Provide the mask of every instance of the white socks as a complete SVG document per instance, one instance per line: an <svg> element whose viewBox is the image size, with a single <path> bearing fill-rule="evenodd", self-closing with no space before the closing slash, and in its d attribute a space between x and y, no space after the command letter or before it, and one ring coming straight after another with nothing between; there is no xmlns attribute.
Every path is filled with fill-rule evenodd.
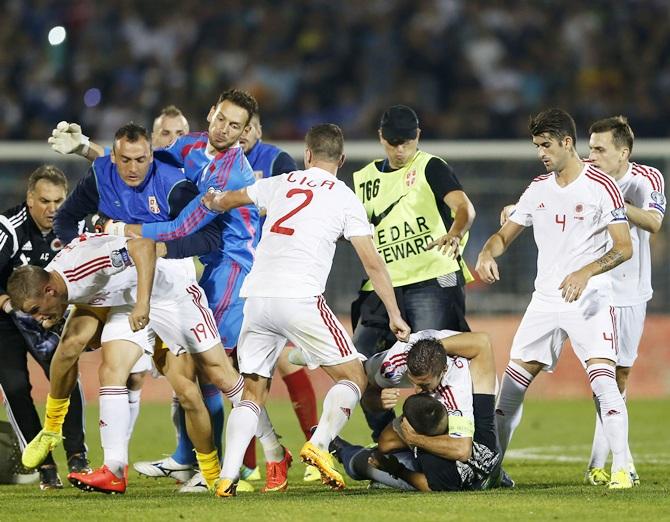
<svg viewBox="0 0 670 522"><path fill-rule="evenodd" d="M509 361L503 377L496 406L496 423L502 455L504 456L515 429L519 425L522 415L525 394L534 377L525 369L513 361Z"/></svg>
<svg viewBox="0 0 670 522"><path fill-rule="evenodd" d="M615 367L605 364L593 364L587 367L587 372L594 395L600 407L600 418L602 422L602 429L612 452L612 472L629 469L628 450L628 417L626 405L623 398L618 389L615 377ZM604 467L604 458L600 467Z"/></svg>
<svg viewBox="0 0 670 522"><path fill-rule="evenodd" d="M259 417L257 421L257 430L254 434L262 445L266 461L281 461L284 456L284 450L274 430L266 410L264 407L259 407ZM224 391L224 395L230 400L233 406L233 411L243 402L251 402L249 401L241 401L244 388L244 380L241 375L238 381L234 387L230 390ZM228 423L231 422L229 417Z"/></svg>
<svg viewBox="0 0 670 522"><path fill-rule="evenodd" d="M127 435L127 439L130 440L140 409L141 389L139 390L128 390L128 396L129 410L130 414L128 431Z"/></svg>
<svg viewBox="0 0 670 522"><path fill-rule="evenodd" d="M124 469L128 462L128 437L130 422L130 412L128 390L126 386L108 386L100 388L100 422L99 420L101 442L104 452L104 463L117 477L122 478L124 474Z"/></svg>
<svg viewBox="0 0 670 522"><path fill-rule="evenodd" d="M258 421L261 410L259 406L251 401L240 401L236 407L234 407L229 416L226 431L224 459L223 465L221 473L221 477L236 481L239 477L239 471L243 461L246 449L257 430Z"/></svg>
<svg viewBox="0 0 670 522"><path fill-rule="evenodd" d="M323 450L328 451L328 447L330 443L340 432L350 417L352 412L360 400L361 394L359 387L351 381L347 380L340 380L329 391L324 399L323 408L323 412L319 420L317 427L310 440L314 445Z"/></svg>

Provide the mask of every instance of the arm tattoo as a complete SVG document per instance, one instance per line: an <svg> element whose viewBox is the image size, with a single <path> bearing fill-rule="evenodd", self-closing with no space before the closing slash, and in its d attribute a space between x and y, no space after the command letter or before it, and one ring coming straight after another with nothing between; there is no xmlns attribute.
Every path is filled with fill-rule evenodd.
<svg viewBox="0 0 670 522"><path fill-rule="evenodd" d="M623 254L618 250L613 248L606 253L600 258L595 261L598 266L598 274L606 272L614 268L623 262L624 260Z"/></svg>

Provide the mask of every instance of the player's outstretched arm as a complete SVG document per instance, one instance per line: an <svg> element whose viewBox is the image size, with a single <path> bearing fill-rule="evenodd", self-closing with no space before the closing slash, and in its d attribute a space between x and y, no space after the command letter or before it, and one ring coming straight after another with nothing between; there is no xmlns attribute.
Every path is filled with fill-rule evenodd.
<svg viewBox="0 0 670 522"><path fill-rule="evenodd" d="M376 250L371 236L352 236L350 240L369 278L373 285L375 291L384 304L388 314L390 329L399 340L407 340L411 331L409 326L402 317L396 301L395 295L390 277L386 266Z"/></svg>
<svg viewBox="0 0 670 522"><path fill-rule="evenodd" d="M47 140L53 150L61 154L76 154L85 158L92 162L98 157L104 155L104 148L96 143L90 141L88 137L84 135L80 125L76 123L70 123L62 120L53 131L51 136Z"/></svg>
<svg viewBox="0 0 670 522"><path fill-rule="evenodd" d="M632 243L628 222L610 223L607 228L612 240L612 247L600 258L565 277L559 287L562 292L562 296L566 302L572 302L578 299L582 294L587 285L589 279L594 276L611 270L620 264L632 257Z"/></svg>
<svg viewBox="0 0 670 522"><path fill-rule="evenodd" d="M213 191L209 191L201 198L203 205L212 211L221 213L231 209L246 205L253 204L253 200L248 196L246 188L233 191L225 191L221 192Z"/></svg>
<svg viewBox="0 0 670 522"><path fill-rule="evenodd" d="M129 317L130 326L133 331L137 331L146 327L149 321L150 301L153 285L156 263L156 251L154 241L144 238L130 239L127 243L128 253L132 259L135 265L137 273L137 282L136 303Z"/></svg>
<svg viewBox="0 0 670 522"><path fill-rule="evenodd" d="M507 221L500 229L487 240L479 254L476 266L476 270L479 275L481 280L487 283L492 284L500 279L497 263L496 264L495 259L504 253L512 242L520 235L524 227L512 221Z"/></svg>

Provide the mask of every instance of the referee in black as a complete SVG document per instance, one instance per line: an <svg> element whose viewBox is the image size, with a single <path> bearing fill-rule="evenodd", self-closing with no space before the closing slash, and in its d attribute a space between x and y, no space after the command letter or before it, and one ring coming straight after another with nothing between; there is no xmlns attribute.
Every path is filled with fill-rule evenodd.
<svg viewBox="0 0 670 522"><path fill-rule="evenodd" d="M26 202L0 213L0 387L3 394L8 417L23 449L28 441L32 440L42 428L39 417L31 397L31 388L26 357L29 352L44 370L48 379L50 361L59 339L56 333L59 325L44 325L53 330L46 330L28 315L13 311L6 292L7 280L15 267L26 264L45 267L57 253L61 246L53 230L53 220L56 212L67 196L68 184L64 173L55 166L42 165L29 176ZM84 438L83 396L78 384L72 395L70 407L64 423L64 445L70 471L82 471L89 469ZM63 488L53 457L50 454L39 470L41 490Z"/></svg>

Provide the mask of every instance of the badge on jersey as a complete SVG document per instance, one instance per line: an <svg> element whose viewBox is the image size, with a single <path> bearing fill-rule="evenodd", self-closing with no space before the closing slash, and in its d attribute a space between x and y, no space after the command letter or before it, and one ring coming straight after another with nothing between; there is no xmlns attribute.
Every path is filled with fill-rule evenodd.
<svg viewBox="0 0 670 522"><path fill-rule="evenodd" d="M133 263L130 257L126 248L121 249L112 251L110 257L112 264L115 268L119 268L124 266L127 267L133 266Z"/></svg>
<svg viewBox="0 0 670 522"><path fill-rule="evenodd" d="M613 221L627 221L626 213L625 208L621 207L622 208L617 208L611 211L611 213L613 217Z"/></svg>
<svg viewBox="0 0 670 522"><path fill-rule="evenodd" d="M156 197L152 195L153 196L148 196L148 202L150 211L155 214L160 214L160 208Z"/></svg>
<svg viewBox="0 0 670 522"><path fill-rule="evenodd" d="M651 194L651 198L653 202L649 204L650 208L653 208L663 213L665 212L666 203L666 199L663 193L654 190Z"/></svg>
<svg viewBox="0 0 670 522"><path fill-rule="evenodd" d="M405 182L407 187L411 187L415 184L416 180L416 169L412 169L406 174L405 178Z"/></svg>

